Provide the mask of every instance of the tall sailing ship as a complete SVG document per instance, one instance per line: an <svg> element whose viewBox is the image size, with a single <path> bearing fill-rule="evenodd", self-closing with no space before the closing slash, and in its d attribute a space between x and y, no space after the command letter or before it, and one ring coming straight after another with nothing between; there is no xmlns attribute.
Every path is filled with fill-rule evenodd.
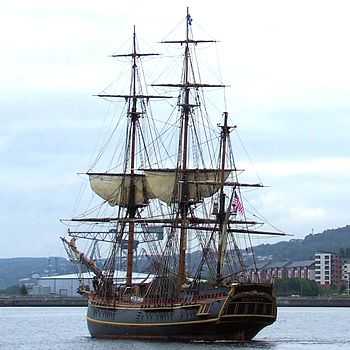
<svg viewBox="0 0 350 350"><path fill-rule="evenodd" d="M248 218L242 196L243 189L262 185L239 182L242 171L236 167L230 133L236 126L230 126L228 112L209 117L205 97L206 88L221 88L225 85L204 83L196 66L196 47L204 43L209 44L215 40L198 40L193 37L192 20L188 10L185 19L185 38L181 40L164 40L164 44L180 45L183 50L180 82L151 84L156 87L175 91L177 100L165 128L160 131L157 122L150 111L151 99L156 102L173 96L149 94L143 82L142 60L156 54L139 52L134 28L131 53L112 55L119 58L125 57L131 60L130 90L125 94L98 94L101 98L124 99L125 140L115 140L123 146L122 161L103 172L87 171L91 188L103 201L98 211L105 205L114 209L108 216L81 216L69 220L73 226L80 225L88 228L80 231L69 229L67 238L61 237L70 258L94 275L91 287L82 283L80 291L88 296L87 324L92 337L100 338L129 338L197 341L236 340L240 341L251 340L261 329L275 322L277 312L273 284L259 281L251 238L257 235L284 235L280 232L260 231L262 223ZM80 239L91 240L95 250L98 243L108 247L108 257L101 261L80 251L77 244ZM140 267L134 265L141 259L134 254L140 243L149 263L140 274ZM190 244L198 246L196 254L188 254ZM211 119L221 121L216 131L211 125ZM172 142L166 143L170 131L174 132ZM197 258L190 262L193 255Z"/></svg>

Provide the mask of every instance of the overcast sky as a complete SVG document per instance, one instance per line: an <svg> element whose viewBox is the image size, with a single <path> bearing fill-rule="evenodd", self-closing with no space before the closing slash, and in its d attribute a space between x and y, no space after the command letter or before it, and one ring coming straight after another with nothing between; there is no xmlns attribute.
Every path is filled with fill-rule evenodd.
<svg viewBox="0 0 350 350"><path fill-rule="evenodd" d="M165 1L65 1L13 0L1 1L0 26L0 89L0 114L1 192L0 213L1 234L0 257L65 255L58 238L65 230L58 218L71 217L82 180L75 174L88 168L100 137L106 132L106 115L109 105L92 97L115 78L115 64L108 56L116 52L130 37L132 25L136 24L141 42L152 48L184 18L186 6L190 6L195 33L197 24L201 31L220 41L221 72L231 87L227 92L228 108L251 160L242 157L243 167L254 171L269 187L251 201L267 219L278 227L301 238L313 230L317 232L349 224L350 172L350 67L349 22L350 5L349 1L280 1Z"/></svg>

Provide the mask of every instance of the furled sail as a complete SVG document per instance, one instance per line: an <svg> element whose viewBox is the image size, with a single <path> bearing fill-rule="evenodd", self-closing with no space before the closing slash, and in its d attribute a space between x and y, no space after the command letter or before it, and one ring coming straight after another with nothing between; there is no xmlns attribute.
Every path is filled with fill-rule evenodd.
<svg viewBox="0 0 350 350"><path fill-rule="evenodd" d="M154 198L157 198L169 204L173 202L177 202L180 200L179 195L179 187L181 178L180 173L181 170L175 169L152 169L143 171L146 176L148 189L153 194ZM189 181L188 185L188 199L197 202L212 195L219 190L220 169L187 169L186 172L187 180ZM225 181L230 173L230 170L225 170ZM205 184L206 180L211 184Z"/></svg>
<svg viewBox="0 0 350 350"><path fill-rule="evenodd" d="M118 205L124 207L129 206L129 200L131 180L131 174L119 174L97 173L88 173L91 187L94 192L109 203L109 205L114 206ZM135 198L135 206L147 204L149 199L154 198L151 192L148 191L146 180L144 175L138 174L134 174Z"/></svg>

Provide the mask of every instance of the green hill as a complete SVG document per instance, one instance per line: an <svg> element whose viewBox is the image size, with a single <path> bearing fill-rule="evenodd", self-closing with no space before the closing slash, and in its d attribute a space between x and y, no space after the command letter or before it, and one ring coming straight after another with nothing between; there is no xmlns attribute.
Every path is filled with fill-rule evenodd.
<svg viewBox="0 0 350 350"><path fill-rule="evenodd" d="M13 285L17 284L19 279L31 277L33 273L34 274L46 275L47 274L57 274L70 273L75 271L73 266L67 259L60 257L41 257L37 258L27 257L19 257L15 258L0 259L0 289L3 289Z"/></svg>
<svg viewBox="0 0 350 350"><path fill-rule="evenodd" d="M346 254L346 250L348 247L348 254L350 250L350 225L340 228L325 230L324 232L316 234L309 234L303 239L292 239L289 241L280 242L273 244L263 244L259 245L254 248L256 256L271 256L273 260L302 260L313 259L314 253L322 251L326 251L338 253L341 252L343 256Z"/></svg>
<svg viewBox="0 0 350 350"><path fill-rule="evenodd" d="M350 225L340 228L327 230L321 233L308 235L303 239L292 239L289 241L280 242L273 244L262 244L255 247L256 256L270 256L274 261L289 260L293 261L313 259L315 253L322 251L340 252L350 257ZM19 279L30 277L33 274L47 275L71 273L76 271L75 267L67 259L60 257L38 258L16 258L0 259L0 290L12 285L17 284ZM198 251L191 254L191 266L198 264L201 255ZM148 266L150 261L146 260L140 263L139 266Z"/></svg>

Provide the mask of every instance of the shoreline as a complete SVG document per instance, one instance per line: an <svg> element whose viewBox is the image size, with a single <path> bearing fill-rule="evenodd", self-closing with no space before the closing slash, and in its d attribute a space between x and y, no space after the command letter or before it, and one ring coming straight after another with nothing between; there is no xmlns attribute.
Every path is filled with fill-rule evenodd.
<svg viewBox="0 0 350 350"><path fill-rule="evenodd" d="M71 297L49 296L8 296L4 297L0 297L0 307L82 307L87 306L87 299L79 296L77 297Z"/></svg>
<svg viewBox="0 0 350 350"><path fill-rule="evenodd" d="M322 297L316 296L318 297L277 297L277 306L282 307L350 307L350 297L344 296L340 296Z"/></svg>
<svg viewBox="0 0 350 350"><path fill-rule="evenodd" d="M0 307L83 307L87 306L87 299L82 297L70 297L48 296L5 296L0 298ZM350 307L350 297L337 297L277 297L277 307Z"/></svg>

